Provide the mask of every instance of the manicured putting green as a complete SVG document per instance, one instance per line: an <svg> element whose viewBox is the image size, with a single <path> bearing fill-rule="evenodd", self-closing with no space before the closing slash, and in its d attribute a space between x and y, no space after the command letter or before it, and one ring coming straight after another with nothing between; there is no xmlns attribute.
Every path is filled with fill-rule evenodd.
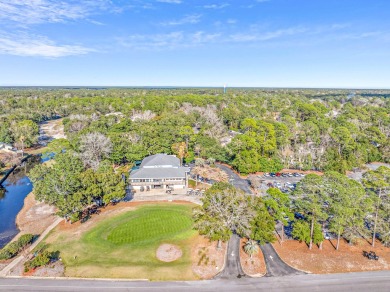
<svg viewBox="0 0 390 292"><path fill-rule="evenodd" d="M124 218L113 227L106 237L108 241L115 244L136 244L165 239L169 239L191 229L192 225L192 221L188 213L179 206L175 206L175 208L163 207L142 207L137 210L128 213L128 216Z"/></svg>

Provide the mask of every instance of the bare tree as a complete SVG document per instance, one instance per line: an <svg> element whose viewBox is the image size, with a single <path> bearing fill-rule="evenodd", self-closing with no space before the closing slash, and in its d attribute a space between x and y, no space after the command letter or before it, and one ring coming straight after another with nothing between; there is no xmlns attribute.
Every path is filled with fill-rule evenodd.
<svg viewBox="0 0 390 292"><path fill-rule="evenodd" d="M233 187L222 183L221 188L215 187L207 191L203 199L203 206L194 209L195 228L202 234L213 240L218 240L218 247L221 247L221 241L225 241L235 232L243 236L249 237L251 230L251 222L255 215L255 213L249 205L245 195Z"/></svg>
<svg viewBox="0 0 390 292"><path fill-rule="evenodd" d="M112 149L112 144L109 138L102 134L97 132L93 132L95 133L91 133L81 136L81 142L80 146L81 154L80 156L85 166L88 166L95 170L99 167L100 161L105 158L111 153Z"/></svg>
<svg viewBox="0 0 390 292"><path fill-rule="evenodd" d="M259 176L255 175L250 175L249 174L248 179L251 185L257 194L258 191L258 188L262 187L261 186L262 181Z"/></svg>
<svg viewBox="0 0 390 292"><path fill-rule="evenodd" d="M149 110L147 110L143 112L137 111L133 111L131 118L132 121L140 120L144 120L147 121L152 120L155 116L156 118L156 114Z"/></svg>

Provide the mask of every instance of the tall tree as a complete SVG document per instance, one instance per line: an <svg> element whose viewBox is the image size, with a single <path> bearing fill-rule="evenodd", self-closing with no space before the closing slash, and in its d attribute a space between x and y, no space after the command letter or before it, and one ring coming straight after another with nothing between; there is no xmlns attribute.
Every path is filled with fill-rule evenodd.
<svg viewBox="0 0 390 292"><path fill-rule="evenodd" d="M86 166L88 166L95 170L99 169L98 168L100 163L103 159L108 157L112 150L112 144L109 138L102 134L97 132L93 132L82 136L81 139L80 144L81 158Z"/></svg>
<svg viewBox="0 0 390 292"><path fill-rule="evenodd" d="M186 155L187 151L186 143L184 142L180 142L178 143L174 143L171 148L175 155L176 154L180 159L181 166L183 163L183 159Z"/></svg>
<svg viewBox="0 0 390 292"><path fill-rule="evenodd" d="M362 229L364 225L364 219L368 206L364 189L357 181L350 179L344 175L336 172L330 172L325 174L324 178L325 192L328 198L329 212L332 216L330 219L330 230L337 234L337 241L336 250L339 250L340 239L346 229Z"/></svg>
<svg viewBox="0 0 390 292"><path fill-rule="evenodd" d="M297 211L302 212L305 216L310 222L310 234L309 249L312 249L313 240L314 232L315 225L322 221L327 219L329 217L325 211L324 204L326 202L326 198L324 194L324 183L322 177L314 174L308 174L304 179L299 182L295 191L294 192L295 199L294 202Z"/></svg>
<svg viewBox="0 0 390 292"><path fill-rule="evenodd" d="M291 211L291 202L288 194L283 193L277 188L271 188L267 190L267 195L264 200L265 205L269 211L271 216L282 224L282 231L281 242L285 241L284 240L284 226L288 224L288 221L293 219L293 214Z"/></svg>
<svg viewBox="0 0 390 292"><path fill-rule="evenodd" d="M81 181L80 176L84 169L83 165L80 159L69 153L56 154L55 163L50 165L42 164L36 166L30 171L29 176L34 185L33 191L38 201L43 201L58 208L58 215L65 218L68 218L74 214L82 211L83 207L89 203L91 199L82 192L83 187Z"/></svg>
<svg viewBox="0 0 390 292"><path fill-rule="evenodd" d="M375 247L375 241L377 233L377 228L385 232L383 233L385 241L390 241L390 217L389 213L390 207L390 168L382 166L375 170L366 172L363 176L363 183L372 199L374 203L374 210L372 224L373 225L372 232L372 246Z"/></svg>
<svg viewBox="0 0 390 292"><path fill-rule="evenodd" d="M202 200L203 205L194 209L194 214L195 228L203 235L212 240L218 240L218 246L220 246L221 241L225 241L229 239L232 233L234 232L243 236L249 237L251 229L251 221L254 216L254 212L249 209L248 202L244 194L231 185L224 183L217 183L207 190Z"/></svg>
<svg viewBox="0 0 390 292"><path fill-rule="evenodd" d="M251 231L248 237L252 240L256 240L260 244L264 244L268 242L274 242L275 238L274 234L275 222L271 215L269 213L261 197L247 196L248 206L248 210L253 210L254 217L251 220Z"/></svg>
<svg viewBox="0 0 390 292"><path fill-rule="evenodd" d="M25 120L15 123L11 126L13 134L14 139L17 143L17 147L21 149L23 152L25 147L30 147L38 141L38 133L39 129L37 124L31 120Z"/></svg>

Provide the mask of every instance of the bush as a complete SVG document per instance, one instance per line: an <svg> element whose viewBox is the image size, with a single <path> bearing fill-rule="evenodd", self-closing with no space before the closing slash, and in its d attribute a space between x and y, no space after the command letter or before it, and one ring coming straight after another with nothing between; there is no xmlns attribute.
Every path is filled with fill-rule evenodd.
<svg viewBox="0 0 390 292"><path fill-rule="evenodd" d="M34 235L30 234L23 234L17 241L9 243L8 245L1 250L0 251L0 260L4 260L9 259L13 257L18 254L18 252L24 248L34 240Z"/></svg>
<svg viewBox="0 0 390 292"><path fill-rule="evenodd" d="M18 240L19 246L22 248L26 246L31 243L34 239L34 235L30 234L25 234L21 236Z"/></svg>
<svg viewBox="0 0 390 292"><path fill-rule="evenodd" d="M7 249L13 256L17 254L19 251L20 247L18 243L18 241L14 241L16 242L12 242L5 247L5 249Z"/></svg>
<svg viewBox="0 0 390 292"><path fill-rule="evenodd" d="M31 269L34 269L43 266L47 266L45 265L49 264L52 259L58 259L59 255L59 252L50 252L46 250L40 253L34 258L32 260L28 261L24 264L24 271L27 272Z"/></svg>
<svg viewBox="0 0 390 292"><path fill-rule="evenodd" d="M9 259L13 256L7 249L3 249L1 250L0 251L0 260L5 260Z"/></svg>

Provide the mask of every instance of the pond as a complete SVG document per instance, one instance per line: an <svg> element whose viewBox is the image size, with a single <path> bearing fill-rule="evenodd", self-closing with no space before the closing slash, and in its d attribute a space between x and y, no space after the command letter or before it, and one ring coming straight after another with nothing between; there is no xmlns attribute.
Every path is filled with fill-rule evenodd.
<svg viewBox="0 0 390 292"><path fill-rule="evenodd" d="M37 164L41 162L40 157L32 157L22 166L16 169L6 180L3 185L4 189L0 189L0 248L7 244L19 231L15 222L17 214L19 213L23 206L25 197L30 193L33 187L31 182L27 176L28 171Z"/></svg>

